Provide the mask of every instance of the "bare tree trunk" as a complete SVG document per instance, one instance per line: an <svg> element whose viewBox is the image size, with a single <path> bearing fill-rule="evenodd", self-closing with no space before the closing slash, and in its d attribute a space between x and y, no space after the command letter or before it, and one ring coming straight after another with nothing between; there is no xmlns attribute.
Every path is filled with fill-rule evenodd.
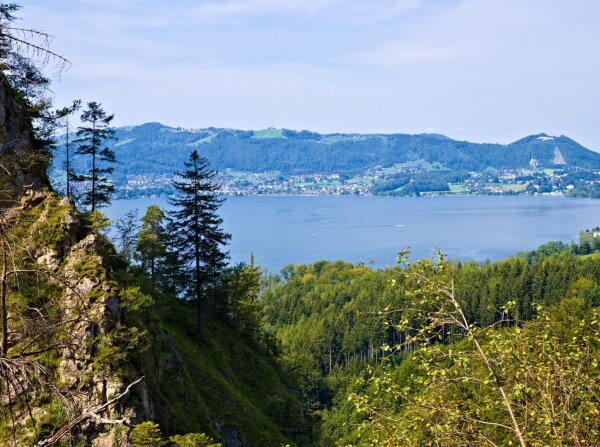
<svg viewBox="0 0 600 447"><path fill-rule="evenodd" d="M70 160L69 137L69 125L68 114L66 120L66 194L67 198L71 199L70 179L71 175L70 164Z"/></svg>
<svg viewBox="0 0 600 447"><path fill-rule="evenodd" d="M199 199L199 186L196 174L194 181L194 198L195 214L194 245L195 277L197 321L196 336L199 342L202 338L203 332L203 327L202 320L203 316L202 303L200 259L200 217L198 213ZM194 170L197 175L198 169L196 160L194 160Z"/></svg>
<svg viewBox="0 0 600 447"><path fill-rule="evenodd" d="M131 426L128 421L124 419L120 420L111 420L100 417L99 414L113 404L120 400L128 394L133 386L142 381L144 377L142 376L135 381L129 384L124 392L104 404L86 411L70 421L56 432L50 437L37 442L36 447L46 447L57 443L74 428L83 422L88 419L94 419L103 424L121 424L127 426Z"/></svg>
<svg viewBox="0 0 600 447"><path fill-rule="evenodd" d="M7 281L7 259L5 246L3 241L2 246L2 271L0 277L0 307L2 331L2 339L0 349L0 357L6 357L8 349L7 305L6 301L8 292Z"/></svg>
<svg viewBox="0 0 600 447"><path fill-rule="evenodd" d="M202 321L202 304L201 281L199 251L199 237L197 233L195 236L195 283L197 319L196 336L199 341L202 337L203 328Z"/></svg>
<svg viewBox="0 0 600 447"><path fill-rule="evenodd" d="M97 175L96 168L96 159L97 145L95 137L95 120L92 124L93 128L92 144L93 148L92 159L92 174L91 203L91 211L94 212L96 205L96 179Z"/></svg>

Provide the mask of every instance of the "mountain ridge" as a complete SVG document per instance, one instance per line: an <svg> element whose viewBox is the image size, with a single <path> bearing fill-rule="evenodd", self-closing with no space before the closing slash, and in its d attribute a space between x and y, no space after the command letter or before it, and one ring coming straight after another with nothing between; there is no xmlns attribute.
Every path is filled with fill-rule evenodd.
<svg viewBox="0 0 600 447"><path fill-rule="evenodd" d="M278 171L288 174L350 172L362 171L377 165L390 165L418 160L438 163L451 170L479 171L489 167L499 169L526 168L534 158L542 167L554 167L555 149L557 144L568 166L592 169L600 168L600 154L583 146L567 136L550 136L544 133L530 135L508 144L490 143L475 143L457 140L438 134L351 134L339 133L323 134L306 130L299 131L271 128L260 130L242 130L212 127L193 129L166 126L156 121L136 126L121 127L116 129L118 140L115 146L121 154L122 163L144 161L152 169L134 173L168 173L170 162L163 171L156 166L164 161L159 154L166 152L178 160L186 156L191 149L202 149L203 154L217 170L231 169L251 172Z"/></svg>
<svg viewBox="0 0 600 447"><path fill-rule="evenodd" d="M212 168L222 173L226 183L224 190L226 194L284 193L305 193L309 190L321 194L382 194L381 184L386 193L416 194L421 191L448 191L451 183L463 183L470 178L470 183L461 190L477 193L486 192L487 184L496 182L501 175L518 176L521 184L508 187L531 193L558 191L595 196L595 180L600 169L600 153L591 151L567 136L552 136L542 133L527 136L509 144L477 143L455 140L439 134L322 134L306 130L298 131L286 129L241 130L222 128L187 129L151 122L136 126L115 128L116 139L111 145L118 158L112 178L121 198L143 195L169 195L171 177L182 169L192 150L196 150L209 161ZM59 143L52 174L53 182L59 188L64 182L64 149ZM87 160L74 156L75 172L87 170ZM559 173L551 180L538 181L538 175L552 175L556 169ZM418 177L417 191L403 187L414 180ZM576 185L577 191L566 190L567 185ZM313 184L307 190L305 179ZM561 176L568 171L570 178Z"/></svg>
<svg viewBox="0 0 600 447"><path fill-rule="evenodd" d="M465 139L454 138L441 133L431 132L414 133L400 132L320 132L303 129L299 130L282 127L271 127L256 129L240 129L232 127L217 127L213 126L201 127L194 127L172 126L156 121L144 122L146 123L124 125L115 127L115 131L130 131L141 128L154 128L168 131L179 132L200 133L214 131L247 133L248 132L258 133L267 132L287 132L299 134L309 134L318 135L322 137L342 136L351 137L391 137L398 136L421 137L451 141L458 143L466 143L480 145L509 146L542 137L546 137L552 139L566 141L577 144L592 152L600 154L600 150L598 151L588 148L579 143L574 139L565 134L555 135L551 135L544 132L530 134L508 143L490 142L476 142ZM271 138L286 138L284 136Z"/></svg>

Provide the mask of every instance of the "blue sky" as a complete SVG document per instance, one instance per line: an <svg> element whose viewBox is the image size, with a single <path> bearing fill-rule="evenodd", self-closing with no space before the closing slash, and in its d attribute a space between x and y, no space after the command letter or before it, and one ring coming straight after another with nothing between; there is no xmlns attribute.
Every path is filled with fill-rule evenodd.
<svg viewBox="0 0 600 447"><path fill-rule="evenodd" d="M565 134L600 152L600 2L593 0L195 0L23 0L22 25L43 29L54 36L53 48L71 60L73 66L52 86L59 104L77 98L102 101L108 111L116 113L116 125L159 121L169 125L196 128L212 126L251 129L281 127L329 132L437 132L459 139L507 143L530 133Z"/></svg>

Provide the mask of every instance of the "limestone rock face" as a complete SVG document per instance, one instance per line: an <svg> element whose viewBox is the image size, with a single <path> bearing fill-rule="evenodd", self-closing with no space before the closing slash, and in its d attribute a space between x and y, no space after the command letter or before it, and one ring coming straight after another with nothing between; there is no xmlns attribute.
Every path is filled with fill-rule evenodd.
<svg viewBox="0 0 600 447"><path fill-rule="evenodd" d="M54 284L53 293L44 297L62 318L64 331L54 337L58 350L55 366L44 374L54 386L22 391L33 393L27 414L16 414L15 436L10 446L19 447L32 444L27 440L29 417L42 421L52 411L47 404L52 393L59 392L65 398L61 400L67 419L74 419L101 406L125 391L130 383L140 376L130 367L125 373L107 360L102 361L98 352L103 349L110 354L115 334L123 324L123 318L117 282L110 279L102 248L111 244L99 234L81 232L78 215L69 199L59 197L49 190L46 169L47 160L43 152L37 149L30 121L4 76L0 72L0 228L4 234L14 234L11 244L20 247L13 252L16 258ZM77 444L95 447L129 446L129 428L119 424L119 428L104 421L135 421L140 418L126 396L119 400L95 416L86 418L73 432L73 439ZM144 404L151 410L150 397L144 396Z"/></svg>
<svg viewBox="0 0 600 447"><path fill-rule="evenodd" d="M27 118L23 109L12 92L5 77L0 74L0 208L14 205L15 200L27 189L37 189L47 184L47 178L45 173L47 160L43 154L35 148L31 123Z"/></svg>

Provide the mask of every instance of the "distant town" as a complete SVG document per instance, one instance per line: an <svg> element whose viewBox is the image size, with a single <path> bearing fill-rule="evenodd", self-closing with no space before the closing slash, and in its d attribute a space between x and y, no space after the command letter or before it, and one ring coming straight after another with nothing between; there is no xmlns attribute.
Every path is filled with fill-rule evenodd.
<svg viewBox="0 0 600 447"><path fill-rule="evenodd" d="M578 169L532 169L489 170L481 172L469 172L458 175L449 173L442 168L423 162L419 164L405 165L396 165L390 168L376 167L360 175L328 174L285 175L278 172L263 172L257 173L228 170L219 174L220 190L223 195L241 196L250 195L376 195L399 196L448 195L454 194L465 195L558 195L586 197L595 197L600 187L600 172ZM118 198L166 196L172 194L171 182L174 176L165 174L151 175L130 175L118 188Z"/></svg>

